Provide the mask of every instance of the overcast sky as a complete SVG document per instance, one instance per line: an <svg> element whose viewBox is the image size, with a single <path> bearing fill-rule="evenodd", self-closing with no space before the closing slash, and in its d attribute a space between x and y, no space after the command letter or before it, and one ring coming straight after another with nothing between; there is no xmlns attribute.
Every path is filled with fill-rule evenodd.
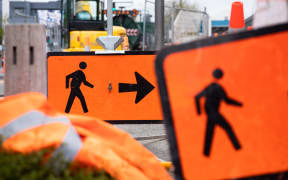
<svg viewBox="0 0 288 180"><path fill-rule="evenodd" d="M196 3L200 10L204 10L204 7L207 7L207 11L210 16L212 20L221 20L225 18L226 17L230 17L231 6L232 4L235 0L187 0L190 4ZM133 9L133 8L144 11L144 4L145 0L114 0L114 2L121 2L125 1L126 2L133 1L133 3L117 3L117 6L124 6L128 7L125 9ZM252 15L255 11L256 7L255 2L257 0L238 0L244 3L244 14L245 18L246 18ZM151 3L147 3L147 9L149 13L154 14L154 5ZM155 2L155 0L147 0L150 1Z"/></svg>
<svg viewBox="0 0 288 180"><path fill-rule="evenodd" d="M204 10L204 7L206 7L207 11L211 18L211 20L221 20L225 18L226 17L230 18L231 4L236 0L187 0L187 2L192 3L190 4L196 3L199 8L199 10ZM128 9L135 9L140 10L143 12L144 8L144 4L145 0L113 0L113 2L133 2L131 3L117 3L117 6L125 6L127 10ZM257 0L237 0L243 2L244 6L244 14L245 18L246 18L252 15L255 11L256 7L255 2ZM9 8L8 0L4 0L3 3L3 9L4 17L8 16L7 12ZM147 10L150 14L154 15L154 4L150 3L147 3ZM28 1L37 1L41 2L54 1L56 0L25 0ZM147 0L151 2L155 2L155 0ZM165 2L166 2L170 0L165 0ZM105 2L108 0L104 0ZM140 15L138 18L140 19Z"/></svg>

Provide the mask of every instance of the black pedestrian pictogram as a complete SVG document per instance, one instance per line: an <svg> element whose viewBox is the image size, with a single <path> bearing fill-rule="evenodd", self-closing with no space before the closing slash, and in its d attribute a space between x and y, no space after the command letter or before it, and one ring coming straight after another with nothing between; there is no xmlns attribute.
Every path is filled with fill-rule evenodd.
<svg viewBox="0 0 288 180"><path fill-rule="evenodd" d="M69 113L74 101L75 97L78 97L79 101L80 100L84 113L87 113L88 111L88 110L85 99L81 91L80 87L82 82L83 82L83 84L91 88L95 87L87 81L85 75L82 70L78 70L66 76L66 88L69 88L69 82L70 78L72 78L71 85L70 84L71 90L70 94L66 107L65 112L68 113ZM87 65L85 62L81 62L79 65L80 69L86 69Z"/></svg>
<svg viewBox="0 0 288 180"><path fill-rule="evenodd" d="M201 92L195 97L195 99L197 110L198 115L202 114L201 113L200 102L199 102L201 97L205 97L205 111L207 115L207 122L205 139L204 152L203 152L205 156L209 156L211 151L211 146L213 138L216 125L217 125L224 129L232 142L233 146L237 150L241 149L241 146L231 126L226 120L220 113L219 110L221 101L223 101L227 103L228 104L238 106L242 106L242 103L232 99L228 97L223 87L216 82L214 82L209 85ZM220 69L216 69L213 71L213 75L216 81L219 79L223 78L223 71Z"/></svg>

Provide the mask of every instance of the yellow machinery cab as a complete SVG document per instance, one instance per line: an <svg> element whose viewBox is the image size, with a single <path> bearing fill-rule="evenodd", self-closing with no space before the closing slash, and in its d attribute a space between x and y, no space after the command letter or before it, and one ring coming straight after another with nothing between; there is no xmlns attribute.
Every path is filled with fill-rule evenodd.
<svg viewBox="0 0 288 180"><path fill-rule="evenodd" d="M94 51L105 50L97 43L96 39L101 36L107 36L108 33L105 29L106 22L104 20L104 2L100 0L62 0L62 48L66 51ZM113 26L113 36L121 36L125 41L115 50L129 50L129 44L128 39L125 28L118 26Z"/></svg>

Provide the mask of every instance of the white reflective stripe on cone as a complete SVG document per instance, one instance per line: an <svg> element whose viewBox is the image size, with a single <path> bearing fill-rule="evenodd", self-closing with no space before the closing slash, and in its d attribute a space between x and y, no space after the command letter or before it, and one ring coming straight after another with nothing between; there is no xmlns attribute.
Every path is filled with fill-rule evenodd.
<svg viewBox="0 0 288 180"><path fill-rule="evenodd" d="M46 125L52 123L63 123L69 126L69 129L66 134L60 146L53 152L52 156L55 156L60 153L63 154L64 159L68 161L73 161L81 147L82 147L82 142L79 136L71 124L68 118L64 116L54 117L50 117L38 111L31 111L11 121L5 125L1 128L0 129L0 134L2 137L2 141L4 141L10 137L19 133L26 130L38 127L42 125Z"/></svg>
<svg viewBox="0 0 288 180"><path fill-rule="evenodd" d="M253 18L253 28L255 29L267 26L271 26L273 25L280 24L288 22L288 4L287 0L257 0L257 4L256 11Z"/></svg>
<svg viewBox="0 0 288 180"><path fill-rule="evenodd" d="M236 33L247 30L244 28L229 28L228 31L228 33Z"/></svg>

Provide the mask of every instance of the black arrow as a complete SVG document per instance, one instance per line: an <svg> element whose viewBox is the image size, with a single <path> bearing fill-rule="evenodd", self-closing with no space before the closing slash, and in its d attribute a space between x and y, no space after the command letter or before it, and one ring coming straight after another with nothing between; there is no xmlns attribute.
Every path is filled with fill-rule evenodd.
<svg viewBox="0 0 288 180"><path fill-rule="evenodd" d="M143 77L137 72L135 72L135 76L136 78L137 84L119 83L119 93L128 92L138 91L137 92L136 98L135 100L135 104L136 104L141 101L144 97L152 91L155 87L150 83Z"/></svg>

